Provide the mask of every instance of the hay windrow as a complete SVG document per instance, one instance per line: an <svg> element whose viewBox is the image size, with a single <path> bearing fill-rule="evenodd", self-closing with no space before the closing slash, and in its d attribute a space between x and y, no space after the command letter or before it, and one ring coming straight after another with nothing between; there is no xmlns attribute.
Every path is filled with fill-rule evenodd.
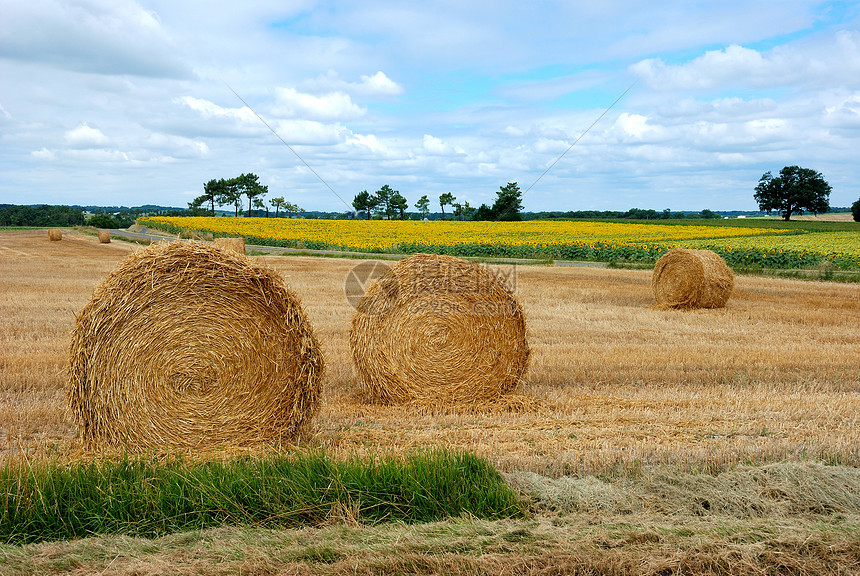
<svg viewBox="0 0 860 576"><path fill-rule="evenodd" d="M279 274L246 258L205 243L191 241L156 244L132 254L100 284L76 321L70 347L68 402L72 418L79 427L85 446L142 448L248 446L263 442L291 441L307 433L320 405L324 361L311 327L296 295L286 288Z"/></svg>
<svg viewBox="0 0 860 576"><path fill-rule="evenodd" d="M350 330L350 349L354 363L366 392L373 400L385 403L446 402L470 404L492 401L513 390L519 385L528 366L529 354L524 315L521 307L507 286L480 265L454 257L420 254L405 259L391 268L371 286L360 302Z"/></svg>
<svg viewBox="0 0 860 576"><path fill-rule="evenodd" d="M213 239L214 245L223 249L232 251L241 254L246 254L245 243L244 237L221 237Z"/></svg>
<svg viewBox="0 0 860 576"><path fill-rule="evenodd" d="M62 240L62 230L60 229L49 229L48 234L50 242L51 241L58 241Z"/></svg>
<svg viewBox="0 0 860 576"><path fill-rule="evenodd" d="M708 308L719 308L724 307L729 298L734 287L734 274L719 255L709 250L697 250L674 248L662 256L655 265L651 281L652 288L658 307L677 309Z"/></svg>
<svg viewBox="0 0 860 576"><path fill-rule="evenodd" d="M98 238L99 242L103 244L111 242L111 236L109 230L103 230L99 229L98 232Z"/></svg>

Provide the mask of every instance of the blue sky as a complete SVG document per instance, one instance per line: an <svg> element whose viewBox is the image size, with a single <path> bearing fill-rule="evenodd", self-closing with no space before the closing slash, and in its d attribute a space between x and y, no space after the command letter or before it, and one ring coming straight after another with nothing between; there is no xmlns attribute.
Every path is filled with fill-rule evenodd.
<svg viewBox="0 0 860 576"><path fill-rule="evenodd" d="M205 181L253 171L271 192L310 210L346 211L355 193L391 185L413 203L425 193L434 201L445 191L470 204L491 203L499 187L514 180L525 190L570 147L562 159L523 197L526 210L625 210L631 207L682 210L754 210L753 190L762 173L795 164L820 171L832 185L831 206L850 206L860 195L860 3L789 0L699 2L606 0L601 2L362 2L266 1L0 0L0 203L29 203L184 206L201 192ZM260 114L337 193L333 194L253 114ZM632 84L633 88L571 149L571 144ZM251 105L253 113L231 92L226 83Z"/></svg>

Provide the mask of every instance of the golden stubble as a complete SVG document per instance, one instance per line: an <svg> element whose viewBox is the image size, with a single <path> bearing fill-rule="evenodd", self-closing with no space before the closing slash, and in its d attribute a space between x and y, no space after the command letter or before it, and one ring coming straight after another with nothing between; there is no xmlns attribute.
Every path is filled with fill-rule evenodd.
<svg viewBox="0 0 860 576"><path fill-rule="evenodd" d="M354 311L344 295L344 281L357 260L269 256L260 258L278 270L301 299L325 354L327 369L325 396L310 444L338 456L404 451L433 446L476 451L506 470L523 469L551 475L637 469L641 465L666 464L688 469L720 469L744 462L809 458L860 465L860 289L858 285L739 276L725 309L678 311L656 309L650 287L651 271L574 267L518 266L516 294L525 312L532 359L520 397L503 404L471 407L381 406L365 400L350 359L347 336ZM120 242L100 245L96 238L66 231L61 242L50 242L45 231L11 232L0 232L0 449L7 456L21 449L71 451L76 447L75 431L65 415L66 364L70 330L96 285L136 246Z"/></svg>

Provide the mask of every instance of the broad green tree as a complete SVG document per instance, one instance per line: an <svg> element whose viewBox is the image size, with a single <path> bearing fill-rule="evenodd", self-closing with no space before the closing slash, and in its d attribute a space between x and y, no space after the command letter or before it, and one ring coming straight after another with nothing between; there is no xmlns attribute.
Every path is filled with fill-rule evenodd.
<svg viewBox="0 0 860 576"><path fill-rule="evenodd" d="M419 212L422 218L423 219L428 217L429 213L429 197L425 194L415 203L415 207Z"/></svg>
<svg viewBox="0 0 860 576"><path fill-rule="evenodd" d="M216 202L219 206L232 205L235 209L235 216L238 217L240 206L241 208L242 194L239 188L239 183L238 178L232 178L227 180L222 179L221 181L223 185L219 187L218 193L216 196Z"/></svg>
<svg viewBox="0 0 860 576"><path fill-rule="evenodd" d="M283 196L270 199L270 205L276 209L276 218L278 218L279 210L285 206L285 200Z"/></svg>
<svg viewBox="0 0 860 576"><path fill-rule="evenodd" d="M400 195L399 191L393 189L386 183L376 192L375 197L377 210L383 214L390 220L392 216L396 215L398 212L400 201L397 197L402 198L405 204L405 199Z"/></svg>
<svg viewBox="0 0 860 576"><path fill-rule="evenodd" d="M284 209L292 216L292 214L297 214L306 211L302 208L301 208L296 204L289 202L284 202Z"/></svg>
<svg viewBox="0 0 860 576"><path fill-rule="evenodd" d="M769 211L774 210L779 212L785 221L789 221L792 214L802 214L807 211L813 214L825 213L829 210L829 196L832 188L826 181L821 174L811 169L794 166L786 166L780 171L779 176L775 177L770 172L766 172L761 178L755 189L754 197L761 210Z"/></svg>
<svg viewBox="0 0 860 576"><path fill-rule="evenodd" d="M522 200L522 194L516 182L509 182L506 186L502 186L497 194L497 198L492 208L496 220L503 221L517 221L521 220Z"/></svg>
<svg viewBox="0 0 860 576"><path fill-rule="evenodd" d="M405 218L405 212L408 207L408 202L406 198L401 195L399 191L393 191L395 192L391 195L390 202L392 208L399 213L399 217L401 220Z"/></svg>
<svg viewBox="0 0 860 576"><path fill-rule="evenodd" d="M462 203L455 203L452 205L454 209L454 214L460 221L464 220L468 220L476 210L474 207L470 206L469 201L465 201Z"/></svg>
<svg viewBox="0 0 860 576"><path fill-rule="evenodd" d="M248 211L247 216L250 217L251 215L253 200L258 197L265 196L268 192L268 187L259 183L259 177L255 174L254 173L242 174L236 178L236 185L238 189L240 197L243 195L248 198Z"/></svg>
<svg viewBox="0 0 860 576"><path fill-rule="evenodd" d="M452 205L456 199L450 192L446 192L439 196L439 201L442 213L442 220L446 219L445 218L445 205Z"/></svg>
<svg viewBox="0 0 860 576"><path fill-rule="evenodd" d="M196 212L202 209L203 204L209 204L209 208L208 212L210 216L215 216L215 205L219 196L222 192L226 184L224 179L216 180L212 179L204 184L204 191L203 195L196 197L193 202L189 203L189 208Z"/></svg>
<svg viewBox="0 0 860 576"><path fill-rule="evenodd" d="M120 224L113 216L106 214L97 214L88 219L86 225L98 228L113 229L119 228Z"/></svg>
<svg viewBox="0 0 860 576"><path fill-rule="evenodd" d="M860 222L860 199L859 199L853 203L851 207L851 211L854 222Z"/></svg>
<svg viewBox="0 0 860 576"><path fill-rule="evenodd" d="M376 200L375 196L371 195L367 190L363 190L356 195L352 203L357 212L366 212L368 221L370 220L372 211L376 206Z"/></svg>

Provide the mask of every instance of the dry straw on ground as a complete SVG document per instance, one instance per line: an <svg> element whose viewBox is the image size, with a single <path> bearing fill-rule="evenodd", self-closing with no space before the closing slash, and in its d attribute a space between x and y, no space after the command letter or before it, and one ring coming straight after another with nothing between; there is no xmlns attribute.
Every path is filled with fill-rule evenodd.
<svg viewBox="0 0 860 576"><path fill-rule="evenodd" d="M111 236L109 230L98 230L98 238L99 242L103 244L111 242Z"/></svg>
<svg viewBox="0 0 860 576"><path fill-rule="evenodd" d="M214 245L226 250L230 250L243 255L246 253L245 248L245 241L243 237L220 237L214 239Z"/></svg>
<svg viewBox="0 0 860 576"><path fill-rule="evenodd" d="M493 400L516 388L527 369L529 356L524 315L521 307L507 286L481 265L448 256L416 255L403 260L391 268L370 287L358 306L350 331L350 352L365 390L373 400L386 403L445 402L474 404Z"/></svg>
<svg viewBox="0 0 860 576"><path fill-rule="evenodd" d="M60 229L50 229L48 232L49 240L52 241L58 241L62 240L62 230Z"/></svg>
<svg viewBox="0 0 860 576"><path fill-rule="evenodd" d="M709 250L695 250L676 248L669 251L660 258L655 265L651 280L652 291L659 307L682 309L701 308L719 308L724 307L734 287L734 274L719 255Z"/></svg>
<svg viewBox="0 0 860 576"><path fill-rule="evenodd" d="M158 243L131 255L100 284L76 321L70 348L68 400L70 411L86 445L91 447L114 446L140 448L248 446L262 442L290 441L307 433L320 404L324 361L309 322L296 295L286 288L278 272L204 242Z"/></svg>

